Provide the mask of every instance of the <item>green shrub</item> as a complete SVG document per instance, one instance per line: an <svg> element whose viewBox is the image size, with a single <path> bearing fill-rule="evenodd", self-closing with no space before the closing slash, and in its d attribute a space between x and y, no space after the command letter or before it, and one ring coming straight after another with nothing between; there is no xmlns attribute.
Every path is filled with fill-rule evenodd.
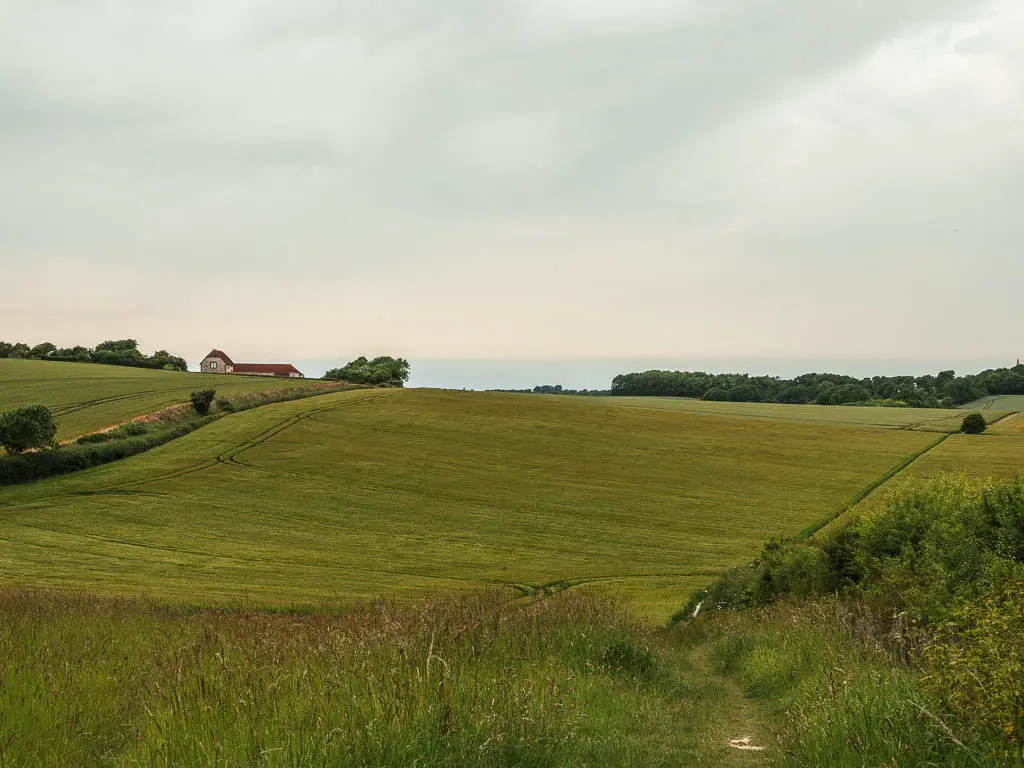
<svg viewBox="0 0 1024 768"><path fill-rule="evenodd" d="M192 392L190 398L193 409L199 415L204 416L208 414L215 397L215 389L207 389Z"/></svg>
<svg viewBox="0 0 1024 768"><path fill-rule="evenodd" d="M92 444L112 441L115 437L110 431L104 432L87 434L77 438L76 443L79 444Z"/></svg>
<svg viewBox="0 0 1024 768"><path fill-rule="evenodd" d="M961 431L966 434L982 434L986 429L987 425L984 416L980 413L970 413L964 417L961 427Z"/></svg>
<svg viewBox="0 0 1024 768"><path fill-rule="evenodd" d="M979 601L962 604L939 628L923 655L930 669L925 681L936 694L944 697L954 710L970 713L992 731L1001 732L1019 752L1024 749L1024 567L993 584Z"/></svg>
<svg viewBox="0 0 1024 768"><path fill-rule="evenodd" d="M229 413L236 411L234 405L229 399L225 398L218 398L215 403L219 411Z"/></svg>
<svg viewBox="0 0 1024 768"><path fill-rule="evenodd" d="M110 432L116 437L114 438L134 437L143 435L150 431L148 426L142 422L132 421L117 427Z"/></svg>
<svg viewBox="0 0 1024 768"><path fill-rule="evenodd" d="M0 444L12 455L19 454L26 450L51 446L57 431L57 427L52 415L46 406L38 404L14 410L0 415Z"/></svg>

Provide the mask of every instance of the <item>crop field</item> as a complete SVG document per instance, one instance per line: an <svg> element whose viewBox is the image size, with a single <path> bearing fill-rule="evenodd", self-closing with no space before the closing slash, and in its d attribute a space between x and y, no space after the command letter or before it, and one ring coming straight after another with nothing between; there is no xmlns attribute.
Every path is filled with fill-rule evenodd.
<svg viewBox="0 0 1024 768"><path fill-rule="evenodd" d="M92 364L0 359L0 412L40 402L52 410L58 423L58 439L63 440L147 414L178 403L187 402L190 393L197 388L215 388L221 394L237 394L308 385L309 380L200 374Z"/></svg>
<svg viewBox="0 0 1024 768"><path fill-rule="evenodd" d="M994 434L976 435L953 435L914 464L908 474L913 480L928 479L944 473L962 473L973 476L1013 477L1024 473L1024 430L1017 436Z"/></svg>
<svg viewBox="0 0 1024 768"><path fill-rule="evenodd" d="M1016 412L1024 411L1024 395L992 395L980 399L968 404L961 406L961 410L981 411L986 413L990 411Z"/></svg>
<svg viewBox="0 0 1024 768"><path fill-rule="evenodd" d="M939 444L912 463L906 470L854 508L853 514L869 514L882 506L888 492L908 484L924 482L945 474L962 474L971 477L985 477L1003 478L1024 475L1024 414L1011 414L992 425L986 433L981 435L951 434ZM828 526L833 530L847 519L846 515Z"/></svg>
<svg viewBox="0 0 1024 768"><path fill-rule="evenodd" d="M792 535L835 510L866 485L935 438L927 433L697 415L639 408L598 408L572 399L422 390L360 390L269 406L233 415L146 454L74 475L0 490L0 574L7 585L69 587L105 594L143 594L165 600L262 605L338 603L429 591L502 585L527 591L556 582L604 584L635 600L636 609L662 620L721 568L746 561L772 536Z"/></svg>
<svg viewBox="0 0 1024 768"><path fill-rule="evenodd" d="M808 404L790 404L705 401L687 398L655 397L580 397L576 399L600 404L663 410L679 411L696 414L765 419L773 421L818 423L835 425L876 427L952 433L959 431L964 414L959 410L847 406L828 406ZM985 409L984 414L990 423L1017 409L1000 403L999 408Z"/></svg>

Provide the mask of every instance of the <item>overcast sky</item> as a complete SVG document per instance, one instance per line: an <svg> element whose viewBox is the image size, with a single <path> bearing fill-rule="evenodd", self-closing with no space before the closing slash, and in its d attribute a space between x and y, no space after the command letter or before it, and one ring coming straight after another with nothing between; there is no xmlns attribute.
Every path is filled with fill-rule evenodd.
<svg viewBox="0 0 1024 768"><path fill-rule="evenodd" d="M214 345L241 359L295 359L383 353L435 358L727 357L872 358L1015 357L1024 352L1024 8L1020 0L340 0L254 1L4 0L0 8L0 338L73 344L134 335L147 351L161 346L194 361Z"/></svg>

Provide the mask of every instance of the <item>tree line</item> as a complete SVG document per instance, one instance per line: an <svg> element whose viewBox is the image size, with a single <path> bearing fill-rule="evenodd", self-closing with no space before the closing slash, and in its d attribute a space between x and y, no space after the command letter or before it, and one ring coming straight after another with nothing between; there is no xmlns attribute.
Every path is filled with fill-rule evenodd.
<svg viewBox="0 0 1024 768"><path fill-rule="evenodd" d="M807 373L788 380L780 377L657 370L620 374L613 378L610 394L620 396L663 396L697 398L712 401L784 403L799 404L869 404L932 408L958 406L988 395L1024 394L1024 365L1019 363L1011 368L990 369L973 375L957 376L954 370L942 371L935 375L913 376L878 376L863 378L827 373Z"/></svg>
<svg viewBox="0 0 1024 768"><path fill-rule="evenodd" d="M524 393L558 395L593 396L607 396L611 394L610 390L571 389L563 388L563 385L539 385L529 389L492 389L486 391L504 393Z"/></svg>
<svg viewBox="0 0 1024 768"><path fill-rule="evenodd" d="M81 346L61 348L50 342L46 342L33 346L20 342L10 342L0 341L0 358L45 360L69 362L88 362L104 364L153 369L187 371L187 363L183 358L171 354L165 350L160 350L151 355L145 355L139 350L137 341L133 339L104 341L93 348Z"/></svg>

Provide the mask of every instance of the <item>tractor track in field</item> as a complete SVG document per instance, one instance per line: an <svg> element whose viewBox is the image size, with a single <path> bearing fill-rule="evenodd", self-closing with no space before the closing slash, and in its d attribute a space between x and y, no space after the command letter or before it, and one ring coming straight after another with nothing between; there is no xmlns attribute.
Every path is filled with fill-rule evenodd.
<svg viewBox="0 0 1024 768"><path fill-rule="evenodd" d="M194 389L194 387L175 387L162 389L141 391L90 400L69 403L53 406L52 411L55 416L63 416L96 406L157 394L166 394L176 392L182 392Z"/></svg>
<svg viewBox="0 0 1024 768"><path fill-rule="evenodd" d="M387 396L387 392L367 395L352 400L312 409L289 417L263 430L253 437L226 449L217 455L162 474L111 486L74 492L16 504L0 502L0 510L6 511L51 503L56 500L81 496L122 493L146 493L141 491L133 491L137 487L160 481L174 479L210 469L219 465L225 465L252 468L252 466L236 460L236 456L243 452L254 448L302 421L319 414L345 407L360 405ZM332 392L325 392L321 394L336 394ZM310 397L322 396L318 394Z"/></svg>
<svg viewBox="0 0 1024 768"><path fill-rule="evenodd" d="M858 492L854 497L824 519L818 521L797 534L793 539L805 539L810 538L818 532L860 504L879 489L889 483L923 457L937 448L956 433L943 433L939 437L920 450L906 457L898 464L874 480Z"/></svg>
<svg viewBox="0 0 1024 768"><path fill-rule="evenodd" d="M264 443L314 415L343 408L366 404L387 395L382 393L362 397L302 412L286 418L274 424L242 442L228 448L215 456L166 474L130 482L116 486L112 486L102 490L111 491L130 489L156 482L177 478L203 471L221 465L233 465L247 468L251 466L237 460L235 457Z"/></svg>

